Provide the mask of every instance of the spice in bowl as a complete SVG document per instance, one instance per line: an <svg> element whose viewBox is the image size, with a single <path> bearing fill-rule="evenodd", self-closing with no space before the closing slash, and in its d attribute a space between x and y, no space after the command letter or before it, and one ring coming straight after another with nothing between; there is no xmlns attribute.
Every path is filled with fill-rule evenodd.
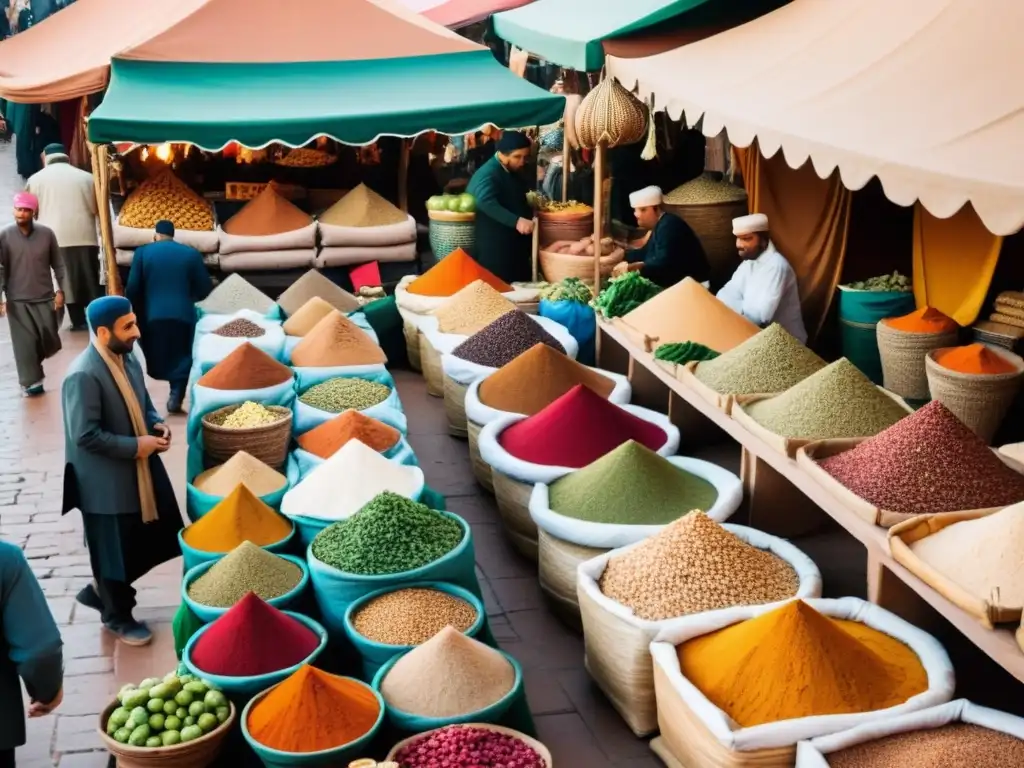
<svg viewBox="0 0 1024 768"><path fill-rule="evenodd" d="M544 758L525 742L508 733L470 725L452 725L423 735L407 744L398 751L396 756L398 768L434 768L438 766L449 766L455 768L549 768Z"/></svg>
<svg viewBox="0 0 1024 768"><path fill-rule="evenodd" d="M243 318L237 318L221 326L212 332L216 335L231 338L258 338L266 335L266 329L250 320Z"/></svg>
<svg viewBox="0 0 1024 768"><path fill-rule="evenodd" d="M560 352L565 352L559 341L527 314L517 309L501 316L454 348L452 352L453 356L485 367L498 368L508 363L537 344L544 344Z"/></svg>
<svg viewBox="0 0 1024 768"><path fill-rule="evenodd" d="M292 379L292 371L287 367L266 353L246 341L237 347L202 376L197 382L199 386L219 390L262 389L282 384Z"/></svg>
<svg viewBox="0 0 1024 768"><path fill-rule="evenodd" d="M387 645L410 646L422 644L449 625L464 634L478 619L477 611L471 604L459 597L437 589L421 588L406 588L387 593L371 600L352 615L352 625L360 635L370 640Z"/></svg>
<svg viewBox="0 0 1024 768"><path fill-rule="evenodd" d="M267 546L280 542L292 532L292 524L259 499L246 485L238 484L234 490L197 521L183 530L182 536L186 544L200 551L215 553L230 552L243 543L248 542L258 547Z"/></svg>
<svg viewBox="0 0 1024 768"><path fill-rule="evenodd" d="M926 728L876 739L825 755L829 768L1003 768L1024 765L1024 740L1008 734L977 725L957 722L937 728Z"/></svg>
<svg viewBox="0 0 1024 768"><path fill-rule="evenodd" d="M303 575L301 568L292 562L245 541L219 560L190 584L187 590L188 596L197 603L214 608L230 608L251 591L266 601L285 595L299 584Z"/></svg>
<svg viewBox="0 0 1024 768"><path fill-rule="evenodd" d="M382 403L390 397L392 391L390 387L381 383L360 378L338 377L327 380L312 387L299 397L300 401L316 409L331 413L340 413L348 409L363 410Z"/></svg>
<svg viewBox="0 0 1024 768"><path fill-rule="evenodd" d="M287 417L253 401L247 401L223 418L217 426L227 429L250 429L270 425L283 420Z"/></svg>

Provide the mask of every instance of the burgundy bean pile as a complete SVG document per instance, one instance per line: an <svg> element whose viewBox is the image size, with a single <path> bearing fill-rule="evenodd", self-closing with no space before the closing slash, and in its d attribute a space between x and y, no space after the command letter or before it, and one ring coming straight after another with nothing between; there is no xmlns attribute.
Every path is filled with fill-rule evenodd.
<svg viewBox="0 0 1024 768"><path fill-rule="evenodd" d="M229 322L213 331L214 334L225 337L234 338L256 338L264 336L266 332L264 328L249 320L243 318L239 318Z"/></svg>
<svg viewBox="0 0 1024 768"><path fill-rule="evenodd" d="M402 748L395 757L401 768L433 768L441 766L448 768L548 768L545 761L537 752L522 741L510 735L472 726L449 726L424 736Z"/></svg>
<svg viewBox="0 0 1024 768"><path fill-rule="evenodd" d="M1024 765L1024 741L1009 735L972 724L956 723L935 729L914 731L872 741L827 755L826 759L830 768L1006 768Z"/></svg>
<svg viewBox="0 0 1024 768"><path fill-rule="evenodd" d="M1007 467L985 443L938 401L934 401L853 449L822 460L819 465L851 491L880 509L907 514L923 514L1007 506L1024 500L1024 476Z"/></svg>
<svg viewBox="0 0 1024 768"><path fill-rule="evenodd" d="M488 367L499 368L505 365L538 343L543 343L560 352L566 352L561 344L539 324L522 311L516 310L501 316L462 343L453 350L452 354L464 360Z"/></svg>

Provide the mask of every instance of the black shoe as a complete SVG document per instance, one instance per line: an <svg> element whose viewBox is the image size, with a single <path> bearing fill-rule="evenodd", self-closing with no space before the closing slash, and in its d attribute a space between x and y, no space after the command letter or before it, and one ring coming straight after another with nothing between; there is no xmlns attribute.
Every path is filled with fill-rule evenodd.
<svg viewBox="0 0 1024 768"><path fill-rule="evenodd" d="M81 589L76 596L76 601L80 604L91 609L102 612L103 608L102 602L95 589L94 585L90 583Z"/></svg>
<svg viewBox="0 0 1024 768"><path fill-rule="evenodd" d="M151 630L143 623L130 619L125 621L105 622L104 627L116 636L118 640L128 646L139 647L148 645L152 642L153 636Z"/></svg>
<svg viewBox="0 0 1024 768"><path fill-rule="evenodd" d="M167 402L167 411L171 414L178 414L182 413L183 400L183 396L177 392L172 392Z"/></svg>
<svg viewBox="0 0 1024 768"><path fill-rule="evenodd" d="M70 327L70 331L75 332L81 332L88 331L88 325L83 323L84 324L72 324Z"/></svg>

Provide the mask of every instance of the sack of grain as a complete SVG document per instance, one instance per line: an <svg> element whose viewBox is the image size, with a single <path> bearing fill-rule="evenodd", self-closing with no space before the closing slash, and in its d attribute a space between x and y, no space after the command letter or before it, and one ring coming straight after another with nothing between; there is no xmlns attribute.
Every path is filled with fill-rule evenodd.
<svg viewBox="0 0 1024 768"><path fill-rule="evenodd" d="M325 459L300 448L295 448L289 456L286 472L290 485L294 485L303 479L314 469L324 463ZM396 463L411 466L419 466L419 462L413 450L403 435L393 447L382 453L384 457Z"/></svg>
<svg viewBox="0 0 1024 768"><path fill-rule="evenodd" d="M294 430L296 434L302 434L335 417L346 408L357 406L338 401L337 410L327 410L313 406L302 399L313 388L338 379L358 379L386 386L391 390L385 399L373 405L356 409L365 415L394 427L404 434L407 432L407 421L392 375L385 369L362 372L349 369L340 375L335 369L298 369L297 373L300 377L296 384L297 398L294 402L295 423Z"/></svg>
<svg viewBox="0 0 1024 768"><path fill-rule="evenodd" d="M604 595L599 584L610 560L634 550L640 542L607 552L580 565L577 570L577 595L582 619L588 672L636 735L645 736L658 730L658 722L650 644L660 631L674 622L703 620L723 611L695 614L683 618L654 621L639 618L631 608ZM753 547L770 552L788 563L797 574L799 585L796 598L820 598L822 587L821 574L812 560L787 541L745 526L723 524L723 528Z"/></svg>
<svg viewBox="0 0 1024 768"><path fill-rule="evenodd" d="M935 638L884 609L856 598L848 597L839 599L808 599L803 602L823 616L862 623L901 642L916 654L927 676L927 689L898 705L876 711L789 719L741 728L681 673L677 646L685 642L775 610L778 605L741 607L670 621L660 630L651 645L661 746L680 764L722 768L745 765L793 765L798 742L873 723L887 722L892 718L948 702L955 691L955 676L948 654Z"/></svg>
<svg viewBox="0 0 1024 768"><path fill-rule="evenodd" d="M923 747L943 755L949 748L959 747L965 750L964 759L985 758L984 766L1020 765L1024 758L1024 744L1005 744L1005 740L993 738L997 732L1024 742L1024 719L1007 713L974 704L965 699L958 699L951 702L805 741L801 741L797 746L796 768L828 768L832 764L827 757L851 748L902 734L914 734L905 743L897 745L891 741L883 760L886 764L901 765L900 755L919 754ZM954 724L972 725L984 730L973 729L945 734L944 727ZM851 765L875 765L869 746L863 757ZM995 751L1008 745L1016 754Z"/></svg>

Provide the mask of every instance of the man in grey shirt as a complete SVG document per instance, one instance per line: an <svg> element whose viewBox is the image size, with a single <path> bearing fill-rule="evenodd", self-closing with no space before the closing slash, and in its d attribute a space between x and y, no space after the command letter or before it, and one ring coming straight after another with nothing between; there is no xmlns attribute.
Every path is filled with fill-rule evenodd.
<svg viewBox="0 0 1024 768"><path fill-rule="evenodd" d="M65 270L55 233L48 228L34 222L39 207L37 197L23 191L14 197L14 224L0 231L0 317L8 315L11 338L19 381L24 395L29 397L42 395L44 374L41 362L61 350L59 331L63 319ZM54 279L59 287L54 290Z"/></svg>

